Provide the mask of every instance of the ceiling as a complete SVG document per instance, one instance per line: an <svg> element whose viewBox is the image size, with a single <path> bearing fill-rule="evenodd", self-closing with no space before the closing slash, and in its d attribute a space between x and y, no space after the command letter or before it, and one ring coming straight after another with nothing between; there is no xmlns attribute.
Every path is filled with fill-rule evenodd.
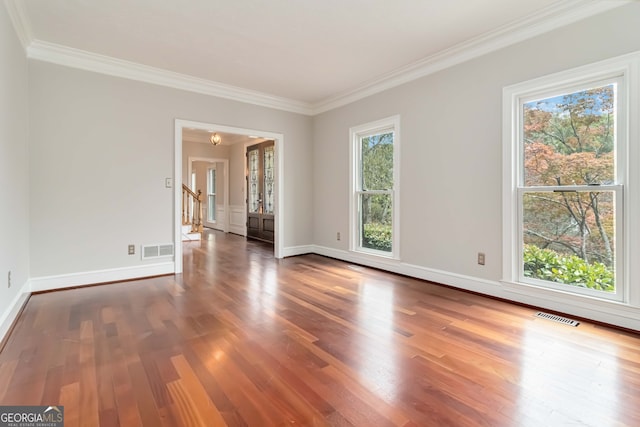
<svg viewBox="0 0 640 427"><path fill-rule="evenodd" d="M183 2L172 0L8 0L8 9L29 54L39 60L36 47L69 55L87 52L187 76L264 96L287 100L312 109L358 93L365 94L402 82L399 76L412 72L415 79L416 69L457 55L458 63L467 58L460 53L472 49L487 51L522 39L553 28L626 2L622 0L307 0L191 0Z"/></svg>
<svg viewBox="0 0 640 427"><path fill-rule="evenodd" d="M227 146L239 143L258 143L266 141L267 139L255 136L251 136L240 134L222 132L215 130L210 130L194 128L183 128L182 135L182 140L185 142L193 142L210 144L210 137L213 133L217 133L221 137L221 141L220 145Z"/></svg>

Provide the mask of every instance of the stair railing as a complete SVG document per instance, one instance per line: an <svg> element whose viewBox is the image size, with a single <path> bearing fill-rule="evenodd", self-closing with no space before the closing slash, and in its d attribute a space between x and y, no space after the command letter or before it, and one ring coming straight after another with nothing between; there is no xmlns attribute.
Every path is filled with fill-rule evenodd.
<svg viewBox="0 0 640 427"><path fill-rule="evenodd" d="M191 232L203 232L203 218L202 195L201 189L196 192L193 191L183 183L182 186L182 225L191 225Z"/></svg>

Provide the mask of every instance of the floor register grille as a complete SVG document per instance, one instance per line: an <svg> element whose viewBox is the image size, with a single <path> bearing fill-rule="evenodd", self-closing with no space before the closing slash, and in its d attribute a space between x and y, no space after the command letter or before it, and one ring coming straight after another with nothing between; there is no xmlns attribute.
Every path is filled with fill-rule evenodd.
<svg viewBox="0 0 640 427"><path fill-rule="evenodd" d="M553 321L571 326L576 327L579 325L579 322L575 320L556 315L542 312L538 312L535 316L538 317Z"/></svg>

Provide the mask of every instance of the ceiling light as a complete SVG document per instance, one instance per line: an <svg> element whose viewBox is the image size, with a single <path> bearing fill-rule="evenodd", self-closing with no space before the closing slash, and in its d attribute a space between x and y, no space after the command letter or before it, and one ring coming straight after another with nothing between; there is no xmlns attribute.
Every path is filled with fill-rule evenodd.
<svg viewBox="0 0 640 427"><path fill-rule="evenodd" d="M217 133L213 133L210 137L210 142L215 146L219 145L221 142L221 137Z"/></svg>

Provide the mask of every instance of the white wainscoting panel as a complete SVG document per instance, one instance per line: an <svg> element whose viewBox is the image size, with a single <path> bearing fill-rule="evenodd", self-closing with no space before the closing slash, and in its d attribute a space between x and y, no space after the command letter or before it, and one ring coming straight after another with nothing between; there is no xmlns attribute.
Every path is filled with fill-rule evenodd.
<svg viewBox="0 0 640 427"><path fill-rule="evenodd" d="M228 231L225 226L226 222L226 213L227 215L226 209L224 205L216 205L216 223L214 227L213 228L226 232Z"/></svg>
<svg viewBox="0 0 640 427"><path fill-rule="evenodd" d="M229 232L241 235L246 237L246 206L242 205L230 205Z"/></svg>

